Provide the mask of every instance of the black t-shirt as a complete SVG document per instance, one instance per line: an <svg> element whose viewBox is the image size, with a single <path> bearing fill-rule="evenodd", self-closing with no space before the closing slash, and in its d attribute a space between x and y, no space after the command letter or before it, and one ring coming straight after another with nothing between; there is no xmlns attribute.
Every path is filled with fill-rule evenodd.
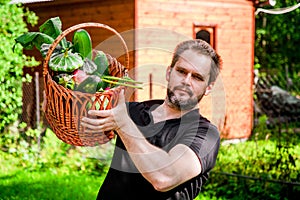
<svg viewBox="0 0 300 200"><path fill-rule="evenodd" d="M214 167L220 143L219 133L216 127L211 124L208 120L200 115L198 109L190 111L180 118L172 119L156 123L153 122L151 111L164 102L160 100L153 100L140 103L133 102L128 104L128 111L131 118L150 143L165 150L167 152L177 144L185 144L193 150L199 158L202 167L202 171L199 175L167 192L160 192L154 189L152 185L140 174L129 156L121 140L117 137L115 150L110 168L104 181L100 189L97 199L104 200L120 200L118 199L132 200L192 200L199 194L201 187L208 177L208 172Z"/></svg>

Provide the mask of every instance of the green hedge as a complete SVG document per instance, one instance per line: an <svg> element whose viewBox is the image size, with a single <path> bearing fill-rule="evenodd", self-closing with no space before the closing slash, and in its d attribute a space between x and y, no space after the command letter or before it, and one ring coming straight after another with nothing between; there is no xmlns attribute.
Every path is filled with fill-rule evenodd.
<svg viewBox="0 0 300 200"><path fill-rule="evenodd" d="M17 44L14 49L15 41L14 39L23 33L28 31L26 22L32 25L37 24L37 16L32 12L27 10L21 6L16 4L9 4L10 0L2 0L0 3L0 14L1 18L0 29L0 64L1 68L0 85L0 133L9 125L18 120L19 116L22 111L22 81L29 80L31 77L23 78L23 67L26 66L30 67L38 64L35 59L24 55L21 46Z"/></svg>
<svg viewBox="0 0 300 200"><path fill-rule="evenodd" d="M286 140L282 141L274 136L269 136L264 140L251 139L248 141L236 144L222 145L219 154L216 166L211 173L211 176L207 183L204 187L201 195L213 197L219 199L262 199L266 200L295 199L300 192L300 155L299 134L295 133L285 133L295 140L294 144Z"/></svg>

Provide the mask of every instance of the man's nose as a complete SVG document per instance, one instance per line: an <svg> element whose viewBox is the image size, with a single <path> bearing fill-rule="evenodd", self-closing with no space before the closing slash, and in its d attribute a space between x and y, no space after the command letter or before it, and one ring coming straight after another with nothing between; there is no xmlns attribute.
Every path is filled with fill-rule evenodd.
<svg viewBox="0 0 300 200"><path fill-rule="evenodd" d="M184 83L188 85L192 84L191 83L191 73L188 73L184 76L183 81Z"/></svg>

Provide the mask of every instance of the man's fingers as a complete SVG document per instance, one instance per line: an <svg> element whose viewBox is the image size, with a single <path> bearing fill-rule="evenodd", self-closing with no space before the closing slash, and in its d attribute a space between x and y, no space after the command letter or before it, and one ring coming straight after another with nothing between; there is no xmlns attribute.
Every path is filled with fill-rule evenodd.
<svg viewBox="0 0 300 200"><path fill-rule="evenodd" d="M89 115L103 118L106 117L110 116L110 112L112 111L109 110L89 110L88 113Z"/></svg>
<svg viewBox="0 0 300 200"><path fill-rule="evenodd" d="M125 102L125 100L124 89L122 89L119 94L118 103L118 105L126 103Z"/></svg>
<svg viewBox="0 0 300 200"><path fill-rule="evenodd" d="M86 124L89 124L93 126L99 126L105 124L106 119L105 118L103 119L96 119L84 117L81 119L81 123L82 122Z"/></svg>
<svg viewBox="0 0 300 200"><path fill-rule="evenodd" d="M90 130L91 131L100 131L101 130L99 124L98 126L96 125L91 124L81 121L80 125L85 128Z"/></svg>
<svg viewBox="0 0 300 200"><path fill-rule="evenodd" d="M101 131L105 131L114 129L117 126L111 121L107 120L107 118L101 119L93 119L84 117L81 121L81 126L82 126L91 130Z"/></svg>
<svg viewBox="0 0 300 200"><path fill-rule="evenodd" d="M104 131L108 131L117 129L119 121L122 120L122 117L116 117L119 115L125 114L124 113L123 109L126 113L126 109L124 109L125 106L125 101L124 90L121 90L119 94L118 103L116 107L109 110L89 110L88 112L88 116L81 119L81 125L85 128L86 128L85 132Z"/></svg>

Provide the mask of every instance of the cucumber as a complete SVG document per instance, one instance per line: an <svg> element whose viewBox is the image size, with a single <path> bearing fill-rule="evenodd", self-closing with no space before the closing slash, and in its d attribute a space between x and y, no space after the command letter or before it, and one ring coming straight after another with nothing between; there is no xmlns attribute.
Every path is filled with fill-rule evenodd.
<svg viewBox="0 0 300 200"><path fill-rule="evenodd" d="M94 62L97 66L97 68L96 73L102 75L109 75L109 63L105 53L102 51L98 51L100 50L96 51L96 56L95 54Z"/></svg>
<svg viewBox="0 0 300 200"><path fill-rule="evenodd" d="M95 75L90 75L75 88L76 91L79 91L87 93L93 93L97 92L99 88L98 88L99 83L101 83L101 78Z"/></svg>
<svg viewBox="0 0 300 200"><path fill-rule="evenodd" d="M78 29L80 30L75 31L72 41L73 45L73 50L81 55L83 59L87 58L91 60L92 58L92 43L91 38L89 34L86 30L82 29Z"/></svg>

